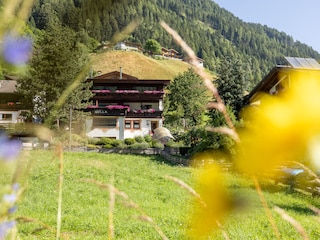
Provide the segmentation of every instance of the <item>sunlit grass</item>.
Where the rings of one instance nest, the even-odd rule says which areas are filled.
[[[163,162],[162,158],[154,156],[148,156],[90,153],[65,153],[64,158],[65,163],[63,193],[61,239],[107,239],[108,233],[108,215],[109,191],[91,182],[85,181],[89,179],[108,184],[113,177],[114,186],[125,193],[153,220],[169,239],[189,239],[186,233],[190,226],[192,195],[165,176],[173,176],[192,186],[196,185],[194,177],[200,170],[187,167],[171,166]],[[17,217],[28,218],[31,222],[20,220],[18,226],[20,239],[53,239],[55,235],[58,194],[58,179],[59,175],[58,160],[53,157],[53,153],[46,151],[33,151],[23,160],[34,159],[32,170],[23,184],[26,188],[25,196],[20,201]],[[253,183],[251,179],[235,174],[227,173],[224,180],[228,190],[237,199],[243,199],[235,202],[230,211],[221,222],[230,239],[275,239],[273,230],[267,218]],[[271,181],[261,181],[262,190],[271,210],[277,205],[302,224],[311,239],[319,239],[320,235],[317,217],[307,206],[312,205],[320,209],[320,200],[304,193],[290,191],[288,186],[276,185]],[[134,208],[128,208],[121,197],[116,196],[116,203],[113,217],[114,219],[115,239],[161,239],[151,224],[137,219],[141,213]],[[272,211],[273,216],[279,229],[282,239],[299,239],[299,235],[292,225],[283,220],[276,212]],[[224,239],[220,229],[210,235],[209,239]]]

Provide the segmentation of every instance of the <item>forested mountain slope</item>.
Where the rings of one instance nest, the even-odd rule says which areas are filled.
[[[134,76],[140,79],[167,79],[172,80],[175,76],[188,70],[190,65],[182,61],[166,59],[158,60],[152,58],[136,52],[114,51],[105,51],[107,52],[95,53],[91,54],[92,66],[94,71],[100,71],[103,73],[107,73],[113,71],[120,71],[120,66],[124,73]]]
[[[60,21],[63,25],[68,26],[78,33],[82,42],[88,45],[90,37],[102,42],[109,41],[115,33],[121,30],[131,22],[139,19],[140,24],[126,39],[133,42],[144,44],[147,39],[156,39],[163,47],[173,48],[183,53],[181,49],[170,36],[159,24],[160,20],[164,21],[177,31],[196,53],[199,57],[204,59],[206,68],[215,71],[221,59],[227,56],[241,61],[245,67],[246,77],[250,87],[260,80],[276,64],[282,64],[283,56],[308,57],[320,60],[320,54],[307,45],[297,41],[283,32],[258,24],[253,24],[244,22],[210,0],[155,0],[151,1],[143,0],[37,0],[30,19],[30,24],[40,29],[45,29],[52,22]]]

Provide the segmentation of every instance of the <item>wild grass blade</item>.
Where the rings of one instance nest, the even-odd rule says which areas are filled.
[[[302,237],[305,240],[309,240],[309,238],[306,232],[300,223],[290,216],[282,209],[276,206],[275,205],[274,209],[284,220],[288,221],[291,225],[295,227],[295,228]]]

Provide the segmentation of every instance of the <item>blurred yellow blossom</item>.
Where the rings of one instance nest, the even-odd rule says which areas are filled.
[[[243,118],[246,123],[246,127],[239,132],[241,142],[238,146],[238,154],[235,160],[235,167],[240,170],[255,175],[264,174],[268,173],[284,161],[300,161],[312,155],[317,156],[315,153],[319,152],[320,144],[319,138],[320,134],[320,71],[305,70],[297,71],[291,71],[288,87],[279,94],[275,96],[266,95],[261,95],[261,104],[257,108],[249,107],[244,110]],[[312,158],[316,163],[320,160]]]
[[[194,161],[199,161],[204,162],[204,167],[199,170],[197,177],[197,188],[196,190],[200,197],[200,199],[196,199],[194,206],[195,207],[193,216],[192,217],[190,236],[197,240],[200,236],[204,237],[208,236],[213,229],[217,229],[225,216],[225,215],[231,208],[231,198],[224,184],[225,183],[223,175],[219,167],[212,163],[210,165],[209,161],[213,158],[208,153],[204,153],[196,156]]]

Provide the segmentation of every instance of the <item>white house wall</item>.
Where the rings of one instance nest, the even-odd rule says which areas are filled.
[[[140,129],[124,129],[124,133],[123,135],[124,139],[129,138],[133,138],[139,136],[143,136],[150,135],[151,133],[151,121],[156,121],[158,122],[158,126],[161,127],[162,125],[162,119],[158,119],[152,118],[148,119],[126,118],[124,119],[121,117],[117,119],[117,128],[96,128],[92,129],[92,119],[88,119],[86,122],[87,132],[87,136],[93,138],[97,138],[108,137],[110,138],[121,139],[120,136],[121,136],[118,125],[119,126],[120,125],[119,120],[121,121],[121,119],[134,121],[135,120],[140,120]]]
[[[0,124],[16,123],[20,122],[18,121],[20,112],[18,111],[0,111]],[[5,114],[11,114],[12,116],[12,118],[8,120],[4,119],[3,120],[3,115]]]

